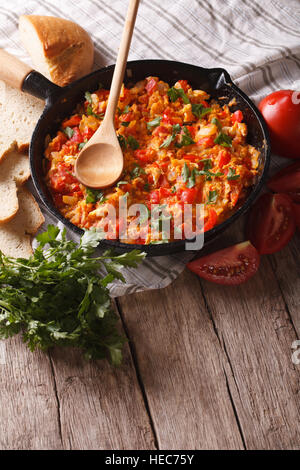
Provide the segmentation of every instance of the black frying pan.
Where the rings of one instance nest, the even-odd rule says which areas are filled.
[[[270,146],[268,132],[265,122],[259,111],[249,98],[233,83],[229,75],[225,70],[220,68],[208,69],[174,61],[160,60],[141,60],[128,62],[124,80],[127,86],[145,78],[150,75],[157,76],[171,86],[179,79],[187,79],[193,88],[202,89],[208,92],[214,98],[227,97],[221,102],[225,104],[235,97],[237,102],[236,109],[241,109],[248,127],[248,142],[261,151],[259,176],[246,201],[232,216],[219,225],[205,233],[205,244],[220,234],[250,207],[260,191],[265,181],[269,165],[270,155]],[[69,228],[79,234],[83,234],[82,230],[63,217],[53,204],[51,196],[44,181],[43,166],[43,156],[45,148],[45,140],[47,135],[54,136],[64,118],[70,115],[78,103],[84,101],[84,93],[88,91],[92,92],[98,89],[99,83],[109,90],[114,68],[114,66],[109,66],[84,77],[64,88],[56,86],[38,72],[32,71],[27,75],[22,83],[22,90],[46,101],[44,112],[38,122],[32,137],[30,148],[30,160],[32,176],[35,187],[41,199],[50,212]],[[121,252],[128,251],[136,248],[141,249],[151,256],[165,255],[185,250],[185,240],[155,245],[135,245],[103,240],[102,244],[116,249]]]

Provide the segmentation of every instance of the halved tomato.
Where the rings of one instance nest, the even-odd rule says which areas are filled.
[[[199,276],[210,281],[220,284],[227,285],[237,285],[246,281],[250,278],[257,272],[260,262],[260,255],[250,241],[246,241],[197,259],[187,265],[188,268]]]
[[[295,220],[291,198],[285,194],[273,194],[267,193],[262,195],[253,207],[247,225],[247,236],[256,248],[260,254],[269,254],[274,253],[282,249],[290,240],[294,234],[295,230]]]
[[[294,202],[300,202],[300,161],[297,162],[284,168],[274,175],[269,181],[267,185],[273,192],[285,193],[289,195]]]

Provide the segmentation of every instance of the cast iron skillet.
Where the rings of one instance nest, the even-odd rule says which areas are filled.
[[[236,109],[241,109],[249,129],[248,142],[261,151],[259,175],[256,182],[244,204],[228,219],[205,234],[205,244],[220,234],[249,208],[259,193],[265,181],[268,169],[270,157],[270,147],[267,127],[259,111],[249,98],[233,83],[229,75],[225,70],[220,68],[208,69],[174,61],[160,60],[141,60],[128,62],[124,82],[128,86],[151,75],[157,76],[171,86],[179,79],[187,79],[193,88],[206,90],[213,98],[226,97],[221,102],[226,103],[235,97],[237,102]],[[54,207],[51,196],[44,181],[43,166],[43,156],[45,148],[45,140],[47,135],[54,136],[64,118],[70,115],[78,103],[83,101],[85,91],[95,92],[100,83],[109,90],[113,72],[115,66],[108,66],[85,77],[64,88],[56,86],[36,71],[29,73],[23,83],[22,90],[40,98],[45,99],[46,103],[45,109],[34,131],[30,147],[30,160],[33,182],[41,199],[50,212],[69,228],[80,235],[84,232],[62,216],[58,210]],[[136,248],[141,249],[151,256],[165,255],[185,250],[185,241],[182,240],[164,244],[150,245],[135,245],[105,240],[101,243],[122,252],[128,251]]]

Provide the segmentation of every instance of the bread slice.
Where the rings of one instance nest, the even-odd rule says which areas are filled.
[[[22,43],[29,54],[32,58],[34,66],[37,70],[58,85],[63,86],[70,84],[73,81],[89,73],[92,69],[94,58],[94,45],[88,33],[76,23],[60,18],[48,16],[26,15],[22,15],[19,19],[19,29]]]
[[[18,193],[19,203],[19,209],[16,215],[12,220],[5,224],[0,226],[0,250],[4,255],[16,258],[29,258],[33,252],[31,244],[32,237],[38,230],[45,220],[35,199],[26,187],[21,187]]]
[[[18,188],[28,180],[30,176],[29,160],[27,154],[20,152],[16,142],[13,142],[9,149],[0,157],[0,224],[7,222],[13,218],[17,212],[19,208],[18,196],[17,195]]]
[[[0,81],[0,156],[9,148],[12,142],[16,141],[21,151],[22,150],[28,150],[29,145],[33,131],[38,120],[43,111],[44,105],[43,101],[25,94],[5,84],[4,82]]]

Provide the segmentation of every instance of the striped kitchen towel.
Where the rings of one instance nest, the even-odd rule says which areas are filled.
[[[166,59],[182,61],[205,67],[224,67],[239,86],[257,103],[264,95],[278,89],[291,88],[299,78],[300,66],[300,3],[296,0],[242,0],[162,0],[142,0],[139,11],[129,59]],[[91,34],[96,48],[95,69],[114,63],[121,35],[128,2],[124,0],[61,0],[0,0],[0,46],[29,64],[30,60],[21,46],[17,27],[19,14],[30,14],[60,16],[77,22]],[[116,296],[147,289],[153,289],[165,287],[179,275],[192,255],[188,252],[179,255],[148,259],[136,270],[125,270],[126,285],[115,283],[111,289],[112,295]],[[283,160],[273,157],[271,172],[283,164]],[[45,213],[46,223],[57,223],[49,214]]]

